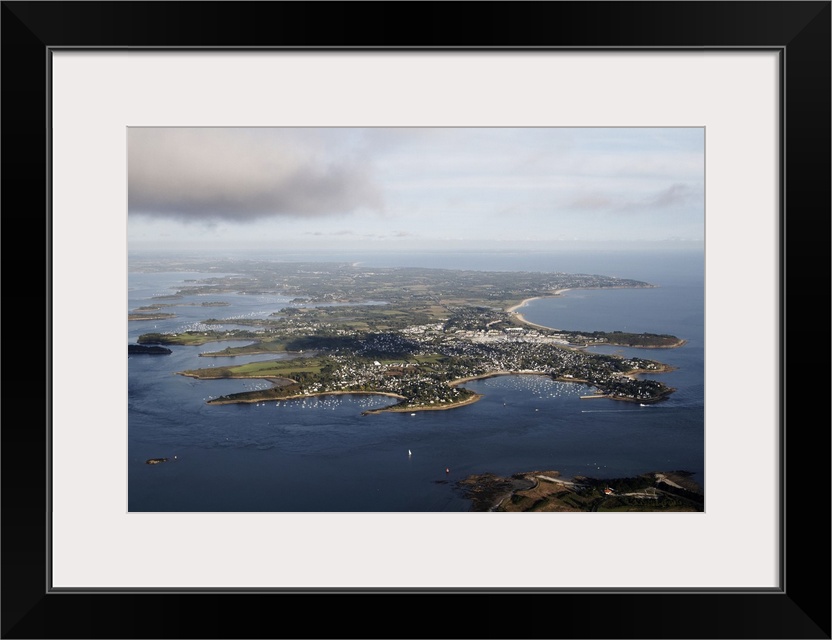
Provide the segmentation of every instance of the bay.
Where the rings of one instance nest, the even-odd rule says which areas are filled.
[[[199,352],[214,351],[239,342],[190,347],[173,346],[171,356],[128,356],[128,482],[130,511],[418,512],[467,511],[470,505],[454,484],[469,474],[490,472],[504,475],[531,470],[557,470],[567,477],[578,474],[610,478],[662,470],[688,470],[704,487],[704,261],[701,253],[601,254],[559,252],[550,254],[359,255],[328,256],[374,266],[427,266],[498,270],[530,270],[595,273],[640,279],[659,285],[653,289],[570,291],[560,297],[533,300],[520,310],[529,321],[557,328],[671,333],[688,341],[678,349],[596,349],[659,360],[676,368],[659,379],[678,390],[664,402],[646,407],[607,399],[582,400],[584,385],[555,382],[543,376],[500,376],[466,384],[484,397],[475,404],[447,411],[361,415],[364,410],[391,404],[385,396],[339,396],[255,405],[206,405],[207,398],[267,384],[251,380],[200,381],[176,375],[182,369],[240,363],[275,356],[247,356],[243,358],[200,358]],[[226,319],[263,317],[288,305],[287,297],[227,295],[164,300],[177,318],[128,322],[128,341],[133,343],[140,333],[197,327],[207,317]],[[150,304],[184,282],[205,275],[189,273],[130,273],[129,308]],[[205,300],[228,302],[228,307],[197,307]],[[168,457],[168,464],[144,464],[151,457]],[[310,259],[282,253],[279,259]]]

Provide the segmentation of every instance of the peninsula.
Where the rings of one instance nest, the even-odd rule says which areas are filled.
[[[242,341],[241,345],[201,354],[205,357],[274,354],[278,359],[180,371],[181,375],[203,380],[224,378],[263,379],[272,387],[210,398],[208,404],[255,403],[341,393],[388,395],[398,401],[378,411],[418,411],[456,408],[477,401],[478,395],[460,385],[473,379],[506,374],[542,375],[591,387],[591,396],[644,404],[660,402],[676,390],[645,376],[669,371],[669,367],[654,360],[596,353],[586,348],[597,344],[649,348],[675,348],[685,343],[675,335],[550,329],[529,323],[515,310],[531,298],[560,295],[567,289],[646,288],[655,286],[645,282],[588,274],[477,271],[415,268],[368,268],[353,264],[237,261],[220,265],[224,275],[193,281],[162,299],[180,299],[189,295],[251,294],[284,296],[288,304],[264,317],[206,318],[199,328],[175,333],[146,333],[137,338],[141,345],[199,345],[221,341]],[[205,271],[219,267],[185,262],[181,270]],[[160,269],[160,264],[135,265],[134,269]]]
[[[704,497],[701,486],[691,480],[691,473],[684,471],[652,472],[633,477],[603,479],[581,476],[563,479],[558,471],[530,471],[513,474],[509,478],[487,473],[468,476],[457,483],[457,488],[472,502],[471,511],[524,512],[625,512],[665,511],[700,512],[704,510]]]

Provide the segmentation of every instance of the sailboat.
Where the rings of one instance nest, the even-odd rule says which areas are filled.
[[[412,456],[412,453],[410,449],[408,449],[408,455],[409,457]]]

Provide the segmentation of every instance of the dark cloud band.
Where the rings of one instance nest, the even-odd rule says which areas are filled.
[[[184,221],[247,221],[278,216],[319,216],[348,213],[363,209],[378,210],[382,209],[382,197],[366,166],[355,157],[318,154],[314,146],[300,147],[292,137],[271,129],[259,135],[256,131],[232,129],[139,129],[128,130],[128,201],[130,214],[169,218]]]

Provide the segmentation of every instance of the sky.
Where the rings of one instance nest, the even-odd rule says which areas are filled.
[[[229,250],[290,247],[294,250],[351,251],[495,250],[548,251],[556,248],[701,246],[704,241],[704,128],[153,128],[128,128],[128,244],[130,250],[165,249]]]

